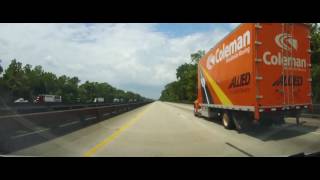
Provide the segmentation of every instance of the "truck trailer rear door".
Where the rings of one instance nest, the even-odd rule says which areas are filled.
[[[308,38],[309,34],[309,27],[306,25],[301,23],[297,24],[289,23],[262,23],[262,27],[259,31],[258,39],[261,43],[257,51],[257,59],[261,58],[261,63],[257,64],[258,75],[261,79],[259,85],[259,92],[261,96],[259,103],[260,107],[280,107],[297,106],[303,104],[310,104],[310,98],[309,94],[311,90],[311,86],[309,81],[310,77],[310,70],[309,66],[310,62],[310,55],[308,51],[310,48],[310,42]]]

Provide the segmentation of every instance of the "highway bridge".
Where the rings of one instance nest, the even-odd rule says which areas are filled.
[[[306,153],[312,153],[320,150],[320,118],[315,117],[301,118],[301,125],[296,125],[294,118],[286,118],[286,124],[269,127],[257,127],[244,133],[239,133],[235,130],[228,130],[223,127],[220,122],[193,116],[193,105],[156,101],[151,103],[141,104],[133,108],[126,107],[122,113],[115,113],[112,115],[114,111],[108,111],[110,115],[102,116],[99,121],[94,115],[83,116],[81,120],[74,118],[67,121],[59,121],[59,114],[50,118],[60,123],[55,124],[54,128],[43,126],[40,122],[30,125],[30,121],[14,119],[23,124],[24,128],[14,127],[17,129],[12,133],[6,133],[7,138],[2,141],[2,155],[7,156],[81,156],[88,157],[101,156],[114,157],[133,156],[142,157],[146,156],[157,157],[170,156],[238,156],[242,157],[263,156],[288,156],[303,152]],[[3,123],[5,118],[0,119],[0,123]],[[69,119],[72,116],[64,116]]]

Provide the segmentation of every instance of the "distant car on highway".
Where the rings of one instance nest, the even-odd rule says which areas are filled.
[[[23,99],[25,98],[20,98],[16,100],[15,99],[14,103],[28,103],[30,101]]]

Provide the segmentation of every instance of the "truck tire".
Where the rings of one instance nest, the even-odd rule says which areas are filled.
[[[198,114],[195,110],[194,112],[194,116],[198,117]]]
[[[252,124],[251,125],[251,120],[249,119],[251,119],[250,115],[246,114],[248,113],[242,112],[233,112],[232,114],[235,126],[235,127],[239,133],[240,133],[244,132],[250,128]]]
[[[232,117],[230,113],[226,111],[226,112],[223,113],[222,118],[222,122],[223,126],[227,129],[233,129],[235,126],[233,122]]]
[[[195,111],[197,110],[195,108],[194,110],[194,116],[199,117],[200,117],[200,113]]]

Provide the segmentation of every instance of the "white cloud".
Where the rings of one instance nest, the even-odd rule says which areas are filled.
[[[237,27],[240,23],[229,23],[230,27],[233,28]]]
[[[147,97],[158,98],[162,89],[166,83],[175,80],[175,70],[180,64],[190,61],[190,54],[200,49],[208,50],[213,45],[228,32],[224,29],[216,29],[210,32],[190,34],[186,36],[174,38],[160,32],[155,31],[154,24],[0,24],[0,59],[2,59],[5,67],[9,64],[11,59],[15,58],[24,64],[38,65],[42,65],[46,71],[51,71],[59,75],[65,74],[69,76],[78,76],[83,82],[86,80],[102,82],[107,82],[119,88],[135,91]]]

